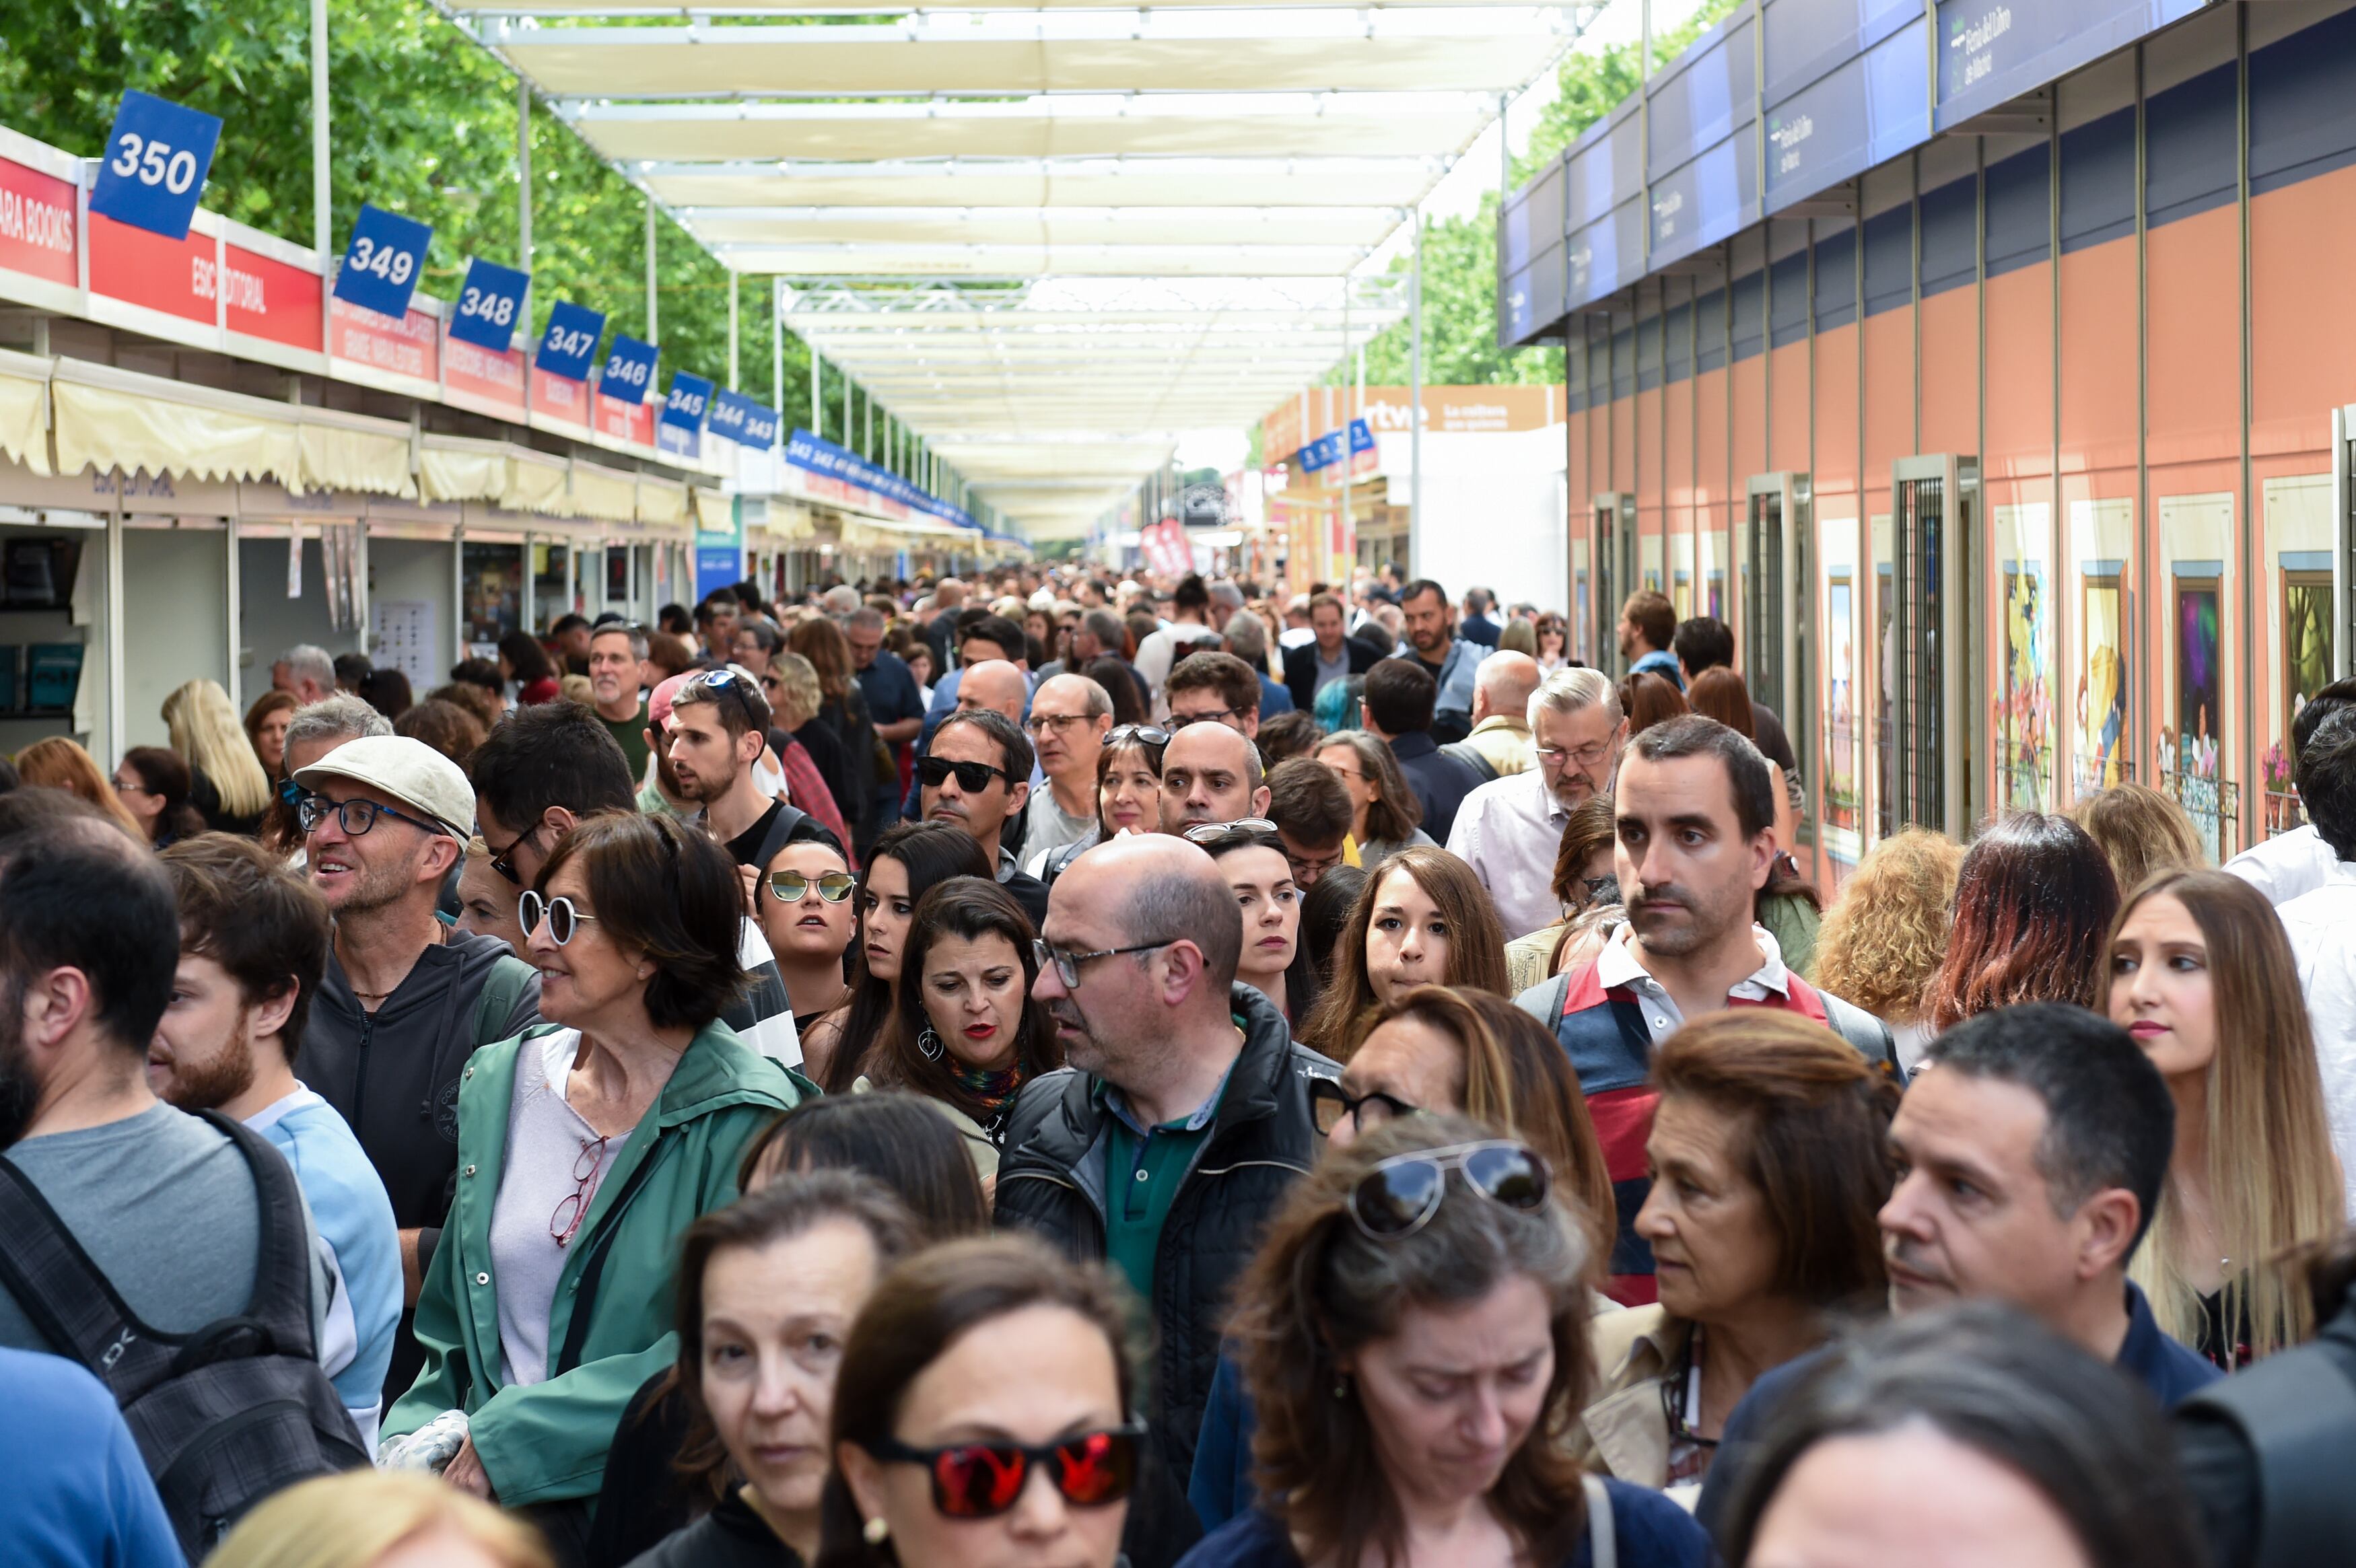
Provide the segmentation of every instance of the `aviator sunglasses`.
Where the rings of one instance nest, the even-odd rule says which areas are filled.
[[[1398,1155],[1381,1160],[1351,1189],[1349,1211],[1361,1231],[1374,1240],[1401,1239],[1419,1230],[1438,1211],[1444,1196],[1448,1170],[1460,1170],[1466,1183],[1484,1197],[1519,1212],[1535,1212],[1545,1205],[1548,1189],[1547,1169],[1542,1158],[1526,1146],[1508,1140],[1483,1141]]]
[[[856,879],[848,872],[835,871],[822,873],[814,878],[798,871],[782,870],[768,873],[766,884],[773,897],[787,903],[801,901],[813,888],[822,900],[830,903],[840,903],[848,898],[856,887]]]
[[[1141,1424],[1132,1423],[1036,1446],[1008,1443],[971,1443],[921,1449],[890,1437],[869,1449],[877,1460],[921,1465],[929,1475],[934,1507],[944,1517],[964,1520],[991,1518],[1008,1512],[1021,1498],[1033,1466],[1043,1466],[1058,1493],[1074,1506],[1093,1507],[1113,1503],[1128,1496],[1133,1483]]]

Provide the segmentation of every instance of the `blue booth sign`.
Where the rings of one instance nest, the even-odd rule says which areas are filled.
[[[465,283],[450,315],[449,335],[453,337],[502,354],[510,349],[530,283],[529,273],[477,258],[471,260]]]
[[[538,355],[538,367],[554,375],[578,381],[586,381],[605,322],[605,315],[563,300],[553,304]]]
[[[181,242],[187,236],[223,124],[220,118],[134,90],[126,90],[119,105],[89,203],[91,211]]]
[[[714,385],[709,380],[682,371],[674,371],[668,397],[660,414],[661,422],[692,432],[701,429],[712,398]]]
[[[651,387],[658,354],[656,347],[617,333],[614,338],[604,368],[600,389],[604,395],[626,403],[641,403]]]
[[[397,319],[404,317],[420,278],[433,231],[426,224],[363,203],[333,287],[334,298]]]
[[[723,389],[713,392],[708,425],[712,432],[744,446],[764,450],[775,444],[779,424],[778,412],[736,391]]]

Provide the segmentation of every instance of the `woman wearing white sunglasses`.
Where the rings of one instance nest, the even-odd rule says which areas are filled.
[[[434,1424],[405,1463],[441,1469],[450,1484],[521,1511],[562,1545],[581,1541],[614,1431],[631,1395],[673,1355],[662,1293],[648,1285],[670,1276],[680,1234],[700,1215],[734,1200],[742,1150],[800,1094],[782,1069],[744,1045],[717,1015],[744,977],[736,958],[743,895],[734,863],[716,842],[670,819],[616,815],[592,817],[562,840],[519,902],[528,957],[541,971],[542,1027],[477,1052],[463,1073],[455,1106],[456,1190],[418,1304],[415,1328],[425,1367],[383,1423],[387,1445]]]

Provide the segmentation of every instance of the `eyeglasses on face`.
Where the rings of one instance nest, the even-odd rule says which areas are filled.
[[[976,761],[955,761],[929,756],[919,760],[917,770],[922,784],[928,788],[937,788],[954,774],[960,790],[968,794],[975,794],[986,789],[993,778],[1004,778],[1012,782],[1012,775],[1001,769]]]
[[[799,871],[782,870],[769,873],[766,880],[771,895],[778,901],[789,903],[801,901],[814,889],[825,902],[841,903],[850,897],[856,885],[856,879],[848,872],[825,872],[813,879]]]
[[[1085,952],[1071,952],[1056,947],[1043,939],[1033,939],[1033,946],[1038,966],[1043,970],[1052,965],[1066,991],[1076,989],[1080,984],[1081,966],[1105,957],[1150,952],[1171,945],[1171,942],[1156,942]]]
[[[1583,769],[1591,768],[1603,762],[1612,752],[1610,741],[1590,743],[1575,749],[1544,746],[1535,747],[1536,755],[1543,762],[1558,765],[1566,762]]]
[[[1171,725],[1173,730],[1181,730],[1197,723],[1213,722],[1241,724],[1248,714],[1254,710],[1249,709],[1223,707],[1199,709],[1182,713],[1173,710],[1171,716]]]
[[[1079,1507],[1107,1506],[1128,1496],[1134,1480],[1138,1443],[1144,1427],[1134,1423],[1037,1445],[1005,1443],[976,1443],[920,1449],[891,1437],[870,1447],[873,1456],[884,1462],[916,1464],[928,1471],[934,1508],[946,1518],[970,1520],[1003,1515],[1019,1501],[1034,1466],[1044,1467],[1052,1485],[1067,1502]]]
[[[1344,1120],[1351,1122],[1354,1131],[1363,1134],[1386,1122],[1419,1113],[1420,1108],[1379,1090],[1362,1096],[1351,1096],[1335,1079],[1312,1078],[1309,1084],[1313,1123],[1320,1136],[1328,1136]]]
[[[364,836],[371,829],[379,816],[389,817],[434,835],[443,832],[441,826],[410,815],[393,807],[363,799],[337,801],[321,794],[308,794],[296,805],[298,826],[305,835],[315,832],[332,812],[345,835],[353,837]]]
[[[535,933],[543,916],[547,919],[551,939],[557,946],[566,945],[577,933],[580,922],[595,922],[599,917],[580,912],[569,896],[560,896],[548,900],[536,891],[528,890],[519,896],[518,908],[519,923],[527,935]]]
[[[149,789],[136,778],[128,780],[118,776],[112,781],[112,787],[118,795],[130,794],[146,794],[150,795],[159,793]]]
[[[1544,1160],[1526,1146],[1507,1139],[1483,1141],[1394,1156],[1379,1163],[1353,1187],[1348,1205],[1354,1220],[1363,1232],[1376,1241],[1402,1238],[1420,1229],[1438,1211],[1445,1196],[1447,1172],[1459,1169],[1469,1186],[1489,1200],[1520,1212],[1537,1212],[1546,1202],[1549,1179]]]
[[[1024,728],[1033,735],[1042,735],[1052,732],[1058,735],[1069,733],[1074,726],[1083,726],[1092,722],[1090,716],[1078,714],[1034,714],[1025,720]]]

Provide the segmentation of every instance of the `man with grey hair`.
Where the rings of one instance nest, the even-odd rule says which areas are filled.
[[[1548,675],[1529,698],[1527,710],[1537,768],[1483,784],[1463,798],[1447,840],[1447,848],[1469,863],[1493,899],[1510,939],[1558,923],[1562,912],[1550,886],[1560,839],[1570,811],[1592,797],[1611,794],[1627,732],[1616,689],[1607,677],[1591,668],[1575,667]]]
[[[821,608],[830,615],[838,617],[849,614],[860,608],[861,601],[858,591],[849,584],[838,584],[824,592],[820,598]]]
[[[1209,855],[1182,839],[1151,836],[1119,838],[1083,853],[1054,885],[1033,996],[1046,1006],[1069,1066],[1024,1084],[1011,1112],[995,1189],[995,1223],[1033,1232],[1076,1258],[1101,1262],[1119,1273],[1151,1307],[1156,1329],[1148,1423],[1153,1445],[1173,1477],[1189,1475],[1235,1285],[1269,1214],[1320,1151],[1308,1090],[1312,1079],[1337,1076],[1334,1064],[1294,1043],[1273,1003],[1234,979],[1245,933],[1236,897]],[[1193,731],[1242,739],[1214,724]]]
[[[389,736],[394,732],[391,722],[366,700],[352,694],[337,693],[298,708],[289,720],[284,751],[284,775],[290,780],[338,746],[361,738]]]
[[[935,677],[937,681],[953,667],[951,662],[958,616],[964,603],[967,591],[963,581],[954,577],[944,577],[936,584],[933,598],[937,613],[921,634],[933,653]]]
[[[336,694],[338,688],[333,657],[317,645],[305,644],[290,646],[273,662],[272,688],[294,695],[300,704],[313,704]]]
[[[1098,827],[1097,766],[1104,737],[1112,724],[1110,696],[1095,681],[1080,675],[1060,675],[1043,681],[1033,695],[1025,724],[1047,787],[1032,790],[1024,812],[1021,848],[1033,878],[1043,875],[1037,866],[1046,854],[1096,836]]]
[[[635,783],[644,784],[651,749],[647,741],[646,705],[640,687],[640,672],[648,652],[648,640],[643,627],[617,621],[594,628],[589,641],[588,671],[595,715],[621,747]]]
[[[1223,651],[1245,662],[1258,677],[1260,693],[1258,715],[1263,721],[1280,713],[1293,711],[1295,707],[1289,688],[1269,677],[1268,667],[1267,624],[1257,613],[1240,609],[1226,619],[1223,630]]]

